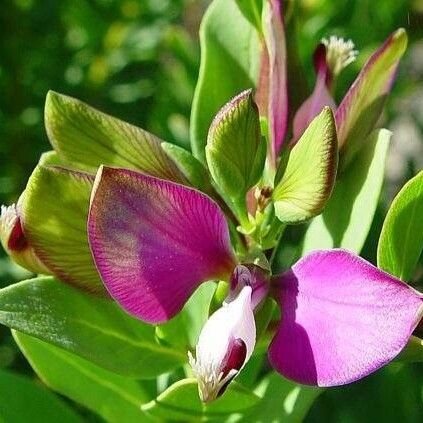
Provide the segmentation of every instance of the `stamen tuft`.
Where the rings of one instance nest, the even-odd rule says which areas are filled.
[[[335,36],[330,36],[329,39],[324,38],[320,41],[326,46],[326,60],[329,68],[333,75],[336,76],[346,67],[351,63],[354,62],[358,54],[358,51],[354,49],[355,47],[354,43],[350,40],[344,40],[343,38]]]

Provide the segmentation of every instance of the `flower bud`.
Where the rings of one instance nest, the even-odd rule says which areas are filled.
[[[15,262],[21,266],[35,273],[49,274],[51,273],[40,260],[33,249],[29,244],[24,232],[21,220],[18,211],[18,206],[14,204],[7,206],[1,206],[0,223],[0,239],[4,249]]]
[[[222,307],[212,314],[201,331],[196,349],[196,358],[189,352],[189,362],[198,381],[200,399],[204,402],[209,402],[215,399],[223,393],[231,380],[236,376],[252,355],[256,340],[256,328],[254,318],[252,300],[252,290],[251,286],[245,286],[231,302],[224,302]]]

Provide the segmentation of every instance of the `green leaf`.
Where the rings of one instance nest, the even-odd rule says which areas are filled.
[[[209,307],[214,293],[216,289],[216,284],[212,281],[201,284],[187,302],[182,310],[172,320],[156,327],[156,333],[159,338],[165,342],[171,345],[179,346],[181,350],[188,351],[196,346],[201,329],[207,320],[209,315]]]
[[[326,107],[311,123],[299,140],[292,149],[282,177],[274,190],[273,197],[275,208],[275,214],[282,223],[299,223],[321,213],[331,193],[335,182],[338,158],[336,131],[333,115],[331,109]]]
[[[365,65],[336,111],[336,120],[340,145],[344,153],[343,163],[347,165],[363,146],[368,135],[374,128],[381,113],[387,96],[390,90],[399,62],[407,47],[407,35],[404,29],[397,29],[372,56]]]
[[[131,377],[150,378],[166,372],[186,362],[186,353],[160,345],[156,340],[154,327],[132,318],[124,312],[110,299],[99,298],[76,289],[50,277],[39,277],[8,286],[0,291],[0,323],[55,345],[78,355],[108,370]]]
[[[34,370],[44,383],[52,389],[69,398],[83,405],[102,416],[107,422],[114,423],[137,423],[148,419],[140,409],[140,405],[149,399],[138,382],[115,374],[96,366],[89,362],[59,348],[18,332],[12,332],[15,340]],[[62,421],[60,418],[53,421]],[[45,422],[50,421],[45,418]]]
[[[227,197],[235,203],[244,202],[247,191],[256,184],[260,178],[263,170],[266,157],[266,142],[261,136],[258,109],[254,102],[251,90],[247,90],[237,96],[224,106],[215,117],[210,128],[207,141],[206,151],[207,163],[214,180]]]
[[[349,166],[339,175],[332,195],[325,208],[323,213],[312,221],[305,235],[302,253],[303,255],[313,250],[341,247],[359,253],[363,246],[372,222],[379,198],[384,178],[386,156],[390,140],[391,134],[388,130],[380,129],[374,131],[367,139],[364,147]]]
[[[408,363],[419,362],[423,362],[423,339],[419,338],[415,336],[412,336],[406,346],[396,358],[395,361],[403,362]]]
[[[205,164],[205,151],[208,129],[214,117],[220,108],[228,101],[243,90],[255,87],[258,76],[260,57],[260,45],[256,29],[242,14],[234,0],[214,0],[204,16],[200,30],[201,60],[198,82],[196,88],[193,102],[191,118],[191,143],[193,154]]]
[[[407,182],[393,201],[384,222],[379,241],[377,254],[378,260],[378,267],[408,282],[412,277],[423,248],[423,171]]]
[[[28,422],[35,423],[55,422],[68,423],[82,423],[83,420],[64,402],[55,395],[40,385],[36,381],[8,371],[0,369],[0,421],[6,423],[24,423]]]
[[[249,22],[255,26],[257,30],[261,32],[261,19],[263,4],[263,0],[236,0],[237,4],[239,8],[243,14],[249,21]]]
[[[141,171],[149,175],[185,184],[186,180],[175,164],[161,148],[161,140],[149,133],[137,127],[101,112],[76,99],[50,91],[47,95],[45,109],[45,121],[47,133],[51,143],[61,159],[70,166],[94,173],[101,164],[124,167]]]
[[[270,422],[275,423],[279,422],[284,423],[302,422],[316,398],[323,392],[323,389],[315,387],[302,386],[288,380],[276,373],[272,372],[262,380],[255,390],[255,393],[262,398],[260,405],[252,413],[247,415],[243,418],[243,422],[254,423],[265,423]]]
[[[179,169],[191,185],[212,196],[215,193],[211,182],[209,173],[202,163],[189,152],[185,150],[185,149],[174,144],[163,142],[162,144],[162,148],[165,152],[176,164]]]
[[[146,404],[142,405],[141,409],[148,415],[159,419],[172,420],[179,420],[186,421],[204,419],[223,419],[233,413],[238,413],[242,414],[256,406],[260,400],[257,396],[240,385],[235,382],[231,382],[223,395],[216,400],[208,404],[202,403],[199,398],[196,379],[184,379],[174,384],[161,394],[154,400]]]
[[[88,215],[90,197],[94,176],[81,172],[71,171],[58,167],[37,166],[28,181],[22,206],[22,220],[26,237],[40,259],[56,276],[65,281],[92,292],[104,294],[105,290],[94,264],[88,242],[86,226]]]

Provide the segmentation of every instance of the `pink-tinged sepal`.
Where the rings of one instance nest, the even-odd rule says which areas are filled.
[[[196,348],[195,357],[189,352],[189,362],[198,381],[199,394],[202,401],[207,402],[213,401],[223,393],[230,381],[234,379],[252,355],[256,340],[256,329],[253,311],[252,296],[252,287],[244,286],[237,295],[225,301],[222,307],[212,314],[202,329]]]
[[[191,294],[202,282],[213,279],[228,279],[236,264],[231,247],[228,228],[224,215],[215,202],[204,194],[196,190],[129,170],[101,167],[97,175],[92,194],[88,225],[89,242],[95,262],[104,284],[111,295],[126,311],[146,322],[160,323],[168,320],[180,311]]]
[[[267,100],[267,113],[269,133],[270,149],[269,153],[271,162],[274,167],[278,155],[282,146],[286,133],[288,120],[288,100],[287,77],[287,55],[284,23],[283,19],[282,0],[267,0],[263,6],[263,29],[265,44],[267,51],[267,56],[263,56],[260,73],[266,72],[268,76],[264,75],[260,75],[260,97]],[[267,83],[267,90],[263,87],[263,83]]]
[[[24,231],[21,218],[19,212],[19,203],[8,206],[1,206],[0,225],[0,238],[4,249],[13,260],[18,264],[36,274],[51,274],[51,273],[38,257],[29,243]]]
[[[347,66],[354,61],[358,53],[354,49],[354,45],[351,40],[346,40],[332,36],[328,39],[323,39],[314,52],[313,60],[316,74],[316,83],[312,93],[304,102],[296,112],[293,123],[293,141],[296,142],[301,136],[310,123],[321,111],[326,106],[331,108],[335,113],[336,108],[336,104],[331,94],[332,84],[341,71]]]
[[[275,278],[275,296],[280,306],[282,317],[276,334],[269,348],[269,358],[272,365],[282,375],[299,383],[322,386],[333,386],[345,384],[355,381],[375,371],[395,358],[406,345],[412,333],[422,316],[423,310],[423,299],[421,295],[401,281],[375,267],[361,258],[345,250],[335,250],[313,252],[299,261],[287,272]]]

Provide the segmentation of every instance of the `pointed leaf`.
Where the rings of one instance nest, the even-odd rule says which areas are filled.
[[[247,90],[237,96],[224,106],[216,116],[211,125],[208,136],[206,149],[207,163],[214,180],[227,196],[232,199],[244,199],[249,189],[255,185],[261,177],[266,156],[266,141],[261,137],[258,110],[253,98],[252,90]]]
[[[238,6],[241,11],[246,18],[255,26],[258,31],[261,31],[261,17],[263,4],[263,0],[236,0]]]
[[[335,249],[314,252],[301,259],[289,271],[275,278],[274,283],[279,289],[277,300],[280,306],[282,317],[275,336],[269,348],[269,358],[273,367],[284,376],[299,383],[322,386],[335,386],[350,383],[366,376],[385,365],[396,357],[406,345],[423,314],[423,296],[398,279],[378,269],[361,258],[348,251]]]
[[[369,137],[364,148],[360,152],[355,161],[339,175],[332,195],[321,216],[316,217],[311,223],[305,235],[302,255],[314,250],[337,247],[345,248],[358,253],[363,246],[370,228],[378,202],[384,177],[386,156],[391,134],[388,130],[382,129],[373,132]]]
[[[202,403],[199,398],[196,379],[184,379],[174,384],[161,394],[154,400],[146,404],[142,405],[141,409],[148,415],[158,419],[186,421],[206,419],[217,419],[221,421],[226,417],[230,417],[232,413],[242,414],[256,406],[260,400],[257,396],[240,385],[233,381],[222,396],[216,400],[208,404]]]
[[[249,414],[244,417],[243,422],[248,423],[266,423],[271,421],[273,423],[297,423],[303,421],[315,400],[324,390],[316,387],[310,387],[299,385],[286,379],[273,371],[261,381],[254,392],[262,398],[260,406],[255,409],[252,414]]]
[[[76,99],[50,91],[46,97],[45,115],[46,129],[51,143],[61,159],[70,166],[93,172],[102,164],[114,165],[138,170],[150,175],[186,184],[186,180],[174,163],[161,148],[161,140],[144,130],[101,112]]]
[[[186,361],[186,353],[159,345],[156,340],[154,327],[135,320],[126,314],[110,299],[98,298],[62,283],[51,277],[40,277],[12,285],[0,290],[0,323],[48,342],[85,358],[111,371],[134,377],[147,378],[156,376],[172,369]]]
[[[394,200],[385,219],[379,241],[378,248],[378,266],[384,270],[396,276],[405,281],[409,281],[412,277],[423,248],[423,171],[406,183]]]
[[[19,332],[12,332],[15,340],[34,370],[43,382],[52,389],[69,398],[83,405],[104,418],[107,423],[137,423],[145,420],[146,416],[140,411],[140,405],[148,399],[138,382],[115,374],[98,367],[87,361],[59,348]]]
[[[235,264],[229,237],[229,230],[223,213],[210,198],[196,190],[124,169],[102,168],[98,172],[93,192],[88,224],[89,240],[95,263],[109,292],[123,308],[136,317],[151,323],[161,323],[168,320],[178,313],[192,293],[201,283],[211,279],[228,278]]]
[[[283,223],[297,223],[321,213],[332,191],[335,181],[338,157],[335,123],[330,108],[326,107],[312,122],[291,151],[286,168],[280,181],[276,187],[273,194],[276,215]]]
[[[0,421],[5,423],[9,422],[22,423],[26,422],[37,423],[41,423],[59,421],[63,423],[82,423],[81,417],[69,406],[62,400],[42,386],[36,381],[24,376],[4,370],[0,370]]]
[[[423,339],[419,338],[415,336],[412,336],[409,341],[407,345],[399,355],[396,360],[396,361],[408,363],[423,362]]]
[[[43,262],[58,278],[89,291],[99,293],[104,293],[104,288],[94,264],[88,243],[86,226],[88,215],[90,195],[94,179],[92,175],[80,172],[71,171],[58,167],[37,166],[28,182],[22,206],[22,220],[25,234],[30,244]]]
[[[407,47],[407,35],[404,29],[399,29],[393,33],[377,51],[370,57],[337,109],[335,116],[336,120],[340,147],[345,148],[347,156],[344,160],[347,165],[361,148],[367,136],[373,129],[381,113],[385,99],[391,88],[399,62]]]
[[[200,30],[201,60],[199,77],[195,92],[192,108],[191,119],[191,145],[194,156],[205,163],[205,148],[209,127],[218,110],[228,101],[243,90],[254,87],[257,80],[258,74],[260,45],[256,29],[242,14],[234,0],[215,0],[209,7],[203,19]]]
[[[282,0],[266,0],[263,6],[263,29],[265,42],[268,54],[268,102],[268,120],[271,157],[274,163],[283,143],[286,132],[288,120],[288,102],[287,71],[286,66],[287,56],[284,24],[283,19]]]

